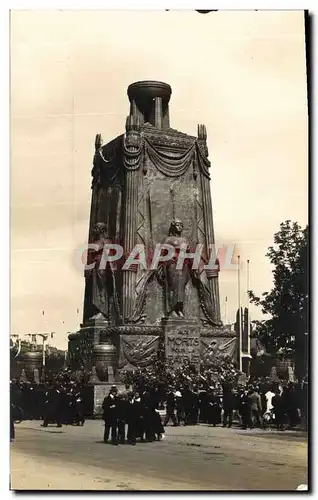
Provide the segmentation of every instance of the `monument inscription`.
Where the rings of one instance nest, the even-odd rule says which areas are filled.
[[[175,324],[169,328],[170,324],[166,326],[165,344],[165,352],[168,365],[172,365],[176,366],[181,365],[185,362],[188,362],[199,367],[200,361],[200,338],[198,328],[178,328]]]

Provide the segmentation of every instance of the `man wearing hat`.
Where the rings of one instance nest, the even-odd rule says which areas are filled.
[[[103,402],[102,409],[103,407],[103,419],[105,423],[104,434],[104,442],[107,443],[109,439],[109,434],[111,429],[111,441],[113,445],[118,445],[117,437],[118,415],[118,400],[117,395],[118,391],[117,386],[113,385],[110,390],[108,396],[106,396]]]

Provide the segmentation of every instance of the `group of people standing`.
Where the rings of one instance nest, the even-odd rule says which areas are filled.
[[[119,393],[116,386],[112,386],[109,393],[105,398],[103,402],[103,419],[105,423],[104,434],[104,443],[110,442],[114,445],[128,443],[126,444],[135,445],[137,440],[151,442],[158,440],[164,439],[164,429],[158,407],[158,402],[154,396],[146,391],[141,394],[137,391],[130,391]]]
[[[11,421],[11,436],[14,440],[14,422],[22,420],[43,420],[43,426],[47,427],[49,423],[55,423],[59,428],[64,424],[72,424],[83,425],[85,421],[84,412],[83,387],[72,381],[62,384],[56,381],[52,383],[42,384],[38,384],[27,382],[11,381],[10,385]]]
[[[297,395],[293,383],[283,387],[279,385],[267,385],[261,389],[258,385],[233,388],[225,384],[218,390],[211,387],[205,390],[187,389],[181,390],[169,389],[166,396],[166,416],[164,424],[167,425],[170,420],[174,426],[181,425],[195,425],[199,423],[205,423],[215,426],[220,424],[224,427],[231,427],[234,420],[240,425],[242,429],[263,428],[267,426],[275,426],[279,431],[294,427],[300,423],[300,410],[301,404],[297,399]]]

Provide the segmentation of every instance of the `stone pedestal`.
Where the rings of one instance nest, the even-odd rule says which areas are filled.
[[[200,329],[198,324],[196,321],[188,320],[181,318],[164,318],[162,321],[162,326],[164,330],[165,346],[165,356],[167,365],[176,367],[188,362],[199,368],[200,364]]]

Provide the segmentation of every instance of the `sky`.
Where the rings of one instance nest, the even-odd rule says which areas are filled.
[[[220,11],[204,15],[189,11],[54,11],[26,10],[11,12],[11,198],[11,333],[55,332],[52,343],[61,348],[67,348],[67,332],[78,330],[82,317],[84,278],[75,263],[76,252],[87,240],[91,190],[91,172],[95,135],[100,132],[106,142],[124,132],[129,106],[126,90],[131,82],[148,79],[164,81],[171,85],[170,122],[172,127],[195,136],[198,122],[207,126],[215,234],[217,243],[236,247],[242,261],[241,284],[242,305],[246,304],[246,260],[250,259],[250,288],[260,295],[272,287],[271,267],[265,253],[282,221],[289,219],[305,225],[308,217],[307,194],[307,107],[304,20],[303,11]],[[238,302],[237,270],[223,270],[220,275],[220,298],[222,318],[226,323],[234,321]],[[251,319],[262,319],[261,311],[252,305]]]

